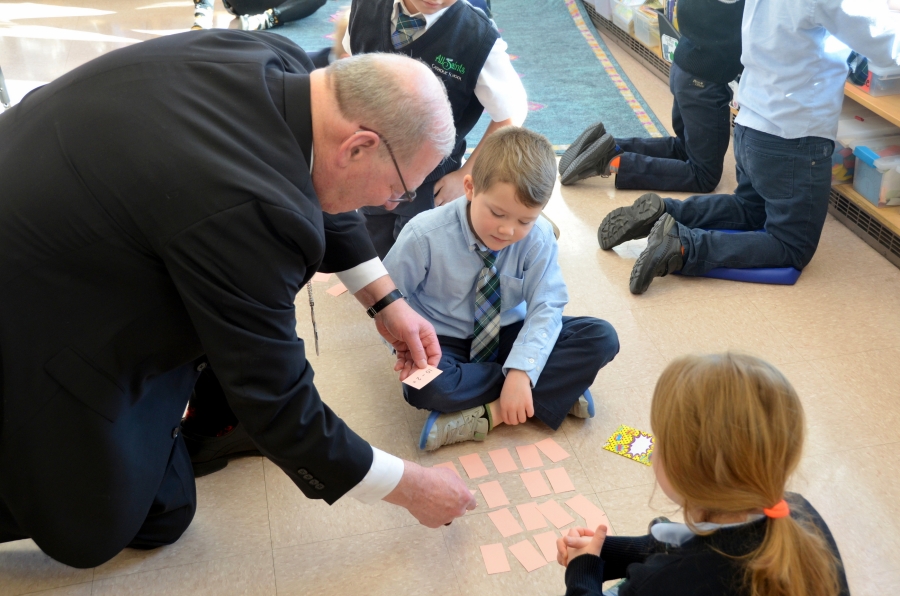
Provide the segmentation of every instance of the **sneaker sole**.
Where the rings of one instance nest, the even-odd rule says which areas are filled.
[[[654,278],[658,276],[657,271],[664,263],[661,259],[653,264],[654,255],[659,252],[661,247],[663,253],[667,252],[665,246],[670,240],[668,233],[676,223],[673,217],[660,217],[654,225],[649,235],[650,240],[647,247],[638,258],[632,270],[629,283],[629,288],[632,294],[639,295],[645,292]],[[646,266],[642,266],[648,258],[652,261]]]
[[[441,413],[433,410],[429,415],[420,434],[419,443],[419,450],[425,450],[429,434],[437,419]]]
[[[560,160],[558,170],[561,176],[578,156],[584,148],[589,146],[605,133],[605,127],[602,122],[597,122],[586,128],[566,150]]]
[[[615,140],[610,134],[604,134],[597,140],[586,150],[577,157],[561,177],[561,184],[566,185],[572,184],[582,179],[594,176],[599,175],[596,165],[599,161],[600,157],[614,149],[615,145]]]
[[[598,239],[600,246],[603,250],[608,250],[626,241],[646,237],[665,211],[664,203],[659,195],[652,193],[648,193],[638,198],[632,206],[616,208],[606,216],[598,229]]]

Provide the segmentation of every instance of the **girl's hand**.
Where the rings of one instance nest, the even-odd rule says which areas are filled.
[[[583,554],[591,554],[597,556],[600,554],[608,529],[606,525],[599,525],[594,531],[587,528],[576,528],[570,529],[568,535],[562,537],[557,540],[557,559],[559,564],[566,568],[571,560]]]

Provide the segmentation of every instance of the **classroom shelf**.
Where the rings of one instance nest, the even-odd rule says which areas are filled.
[[[646,67],[652,73],[668,84],[670,65],[653,51],[645,46],[639,41],[617,26],[610,20],[600,15],[590,3],[585,1],[584,5],[591,20],[599,32],[604,33],[606,37],[621,47],[629,54]]]
[[[851,184],[832,186],[829,201],[829,212],[894,265],[900,268],[900,207],[876,207],[854,190]]]
[[[894,95],[877,97],[873,97],[863,92],[857,87],[849,83],[845,83],[845,96],[853,100],[874,112],[897,126],[900,126],[900,95]]]

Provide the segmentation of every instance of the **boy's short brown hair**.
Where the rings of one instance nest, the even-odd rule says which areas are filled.
[[[522,127],[507,126],[497,131],[487,138],[477,156],[472,175],[475,193],[483,192],[498,182],[508,183],[514,186],[518,200],[527,207],[542,207],[547,203],[552,193],[556,178],[556,157],[551,144],[547,138],[540,134]]]

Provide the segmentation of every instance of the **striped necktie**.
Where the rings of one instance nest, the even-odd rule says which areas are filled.
[[[478,251],[478,252],[484,264],[476,285],[474,337],[471,347],[470,356],[470,362],[496,361],[499,349],[500,313],[501,305],[500,280],[495,264],[499,251]]]
[[[426,19],[409,16],[400,11],[398,17],[396,28],[391,37],[394,48],[399,49],[407,45],[414,40],[415,33],[426,26]]]

